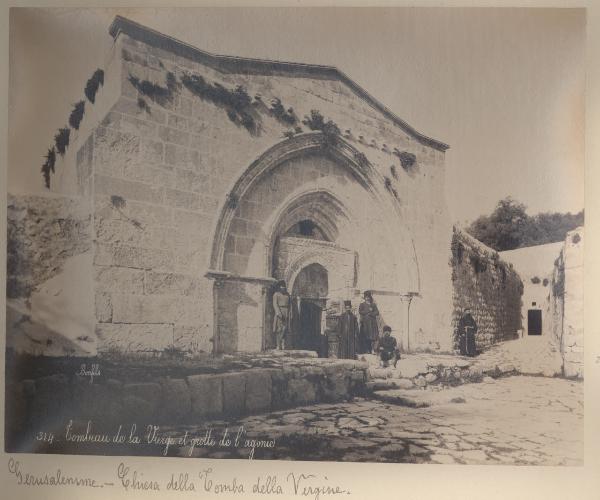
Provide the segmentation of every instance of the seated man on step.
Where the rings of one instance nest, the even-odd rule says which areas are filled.
[[[379,339],[378,352],[380,360],[380,364],[382,368],[389,366],[389,363],[392,359],[395,368],[400,357],[400,352],[397,346],[397,342],[395,338],[391,336],[391,327],[387,325],[383,327],[383,336]]]

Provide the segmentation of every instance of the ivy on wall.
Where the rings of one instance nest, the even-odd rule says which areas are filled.
[[[45,186],[49,189],[51,184],[51,174],[55,174],[56,153],[64,156],[70,143],[71,129],[78,130],[85,114],[85,101],[80,99],[73,107],[68,119],[69,125],[59,129],[54,138],[54,145],[48,151],[44,158],[41,170]],[[99,89],[104,83],[104,71],[98,68],[87,81],[84,90],[85,97],[93,104]]]
[[[338,143],[341,132],[337,124],[330,119],[326,121],[321,113],[318,110],[312,109],[310,116],[305,116],[303,123],[305,125],[313,131],[321,131],[325,138],[325,144],[328,146],[334,146]]]
[[[45,160],[42,166],[41,171],[43,175],[45,186],[50,189],[50,175],[55,172],[56,152],[55,147],[51,147],[48,151],[45,157]]]
[[[232,90],[225,87],[218,83],[208,83],[203,76],[199,75],[184,74],[181,78],[181,83],[194,95],[203,100],[211,102],[217,106],[225,109],[228,117],[232,122],[245,128],[249,132],[254,135],[258,134],[260,130],[260,126],[258,118],[252,106],[252,99],[242,85],[239,85]]]
[[[73,129],[78,130],[81,122],[83,118],[85,110],[85,101],[81,100],[75,104],[71,113],[69,117],[69,124]]]
[[[178,84],[175,76],[172,72],[168,72],[165,79],[165,85],[163,86],[147,80],[141,80],[133,75],[129,75],[129,81],[132,85],[139,93],[144,95],[158,104],[164,106],[173,102],[175,91],[177,90]]]
[[[54,138],[55,142],[56,150],[62,157],[65,153],[70,141],[70,128],[65,127],[60,129],[57,133]]]
[[[416,156],[412,153],[404,151],[400,151],[395,147],[393,154],[399,158],[402,168],[406,171],[410,170],[416,163]]]
[[[284,125],[295,125],[297,122],[297,118],[294,111],[291,107],[286,110],[279,98],[274,98],[271,102],[271,106],[270,110],[273,116]]]
[[[95,98],[100,86],[104,85],[104,71],[101,69],[97,69],[86,83],[84,93],[88,100],[93,104],[95,103]]]

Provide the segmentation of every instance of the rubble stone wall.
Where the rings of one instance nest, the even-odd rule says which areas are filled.
[[[453,323],[455,330],[465,307],[469,307],[478,327],[476,339],[477,349],[481,351],[498,342],[517,338],[518,332],[522,325],[521,316],[521,301],[523,286],[521,279],[511,266],[500,259],[497,252],[479,242],[459,229],[455,228],[452,240],[452,254],[451,258],[454,308]]]
[[[43,283],[60,272],[61,267],[68,258],[85,253],[91,249],[92,245],[91,214],[89,201],[81,199],[59,196],[9,195],[7,210],[7,298],[12,299],[26,298]]]

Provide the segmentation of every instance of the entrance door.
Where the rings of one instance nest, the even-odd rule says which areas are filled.
[[[315,351],[322,357],[326,352],[325,346],[326,338],[321,331],[321,325],[323,310],[326,304],[326,299],[328,291],[328,276],[327,271],[322,265],[314,263],[303,268],[296,277],[292,289],[292,296],[298,305],[297,318],[293,323],[293,348]]]
[[[528,312],[528,335],[542,335],[542,311],[538,310],[530,309]]]
[[[296,337],[299,349],[315,351],[320,355],[322,354],[322,347],[321,320],[322,310],[320,306],[310,299],[300,299],[300,309],[298,331]]]

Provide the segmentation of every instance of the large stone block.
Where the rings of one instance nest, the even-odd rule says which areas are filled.
[[[306,404],[315,403],[317,396],[315,387],[311,381],[303,379],[293,379],[288,382],[288,388],[290,401],[296,404]]]
[[[131,200],[152,203],[156,204],[162,201],[164,196],[162,187],[155,187],[148,184],[136,181],[132,181],[104,175],[96,174],[94,178],[96,193],[102,195],[119,196],[127,201]]]
[[[201,164],[199,151],[172,144],[166,144],[165,149],[165,163],[187,169],[197,169]]]
[[[204,172],[200,172],[193,170],[184,169],[180,168],[176,168],[174,172],[175,180],[175,188],[179,190],[193,191],[199,193],[205,193],[210,192],[210,178],[208,174]]]
[[[76,376],[73,380],[72,391],[73,389],[74,414],[74,418],[104,419],[111,416],[111,412],[114,408],[114,404],[119,397],[120,393],[112,390],[110,385],[98,382],[96,378],[91,384],[89,378]]]
[[[111,195],[103,195],[96,193],[95,199],[95,209],[97,218],[111,218],[117,220],[122,220],[125,218],[138,224],[143,227],[152,226],[171,226],[174,221],[171,208],[159,205],[145,203],[132,200],[124,200],[125,204],[117,210],[114,206]]]
[[[95,267],[95,278],[97,290],[102,291],[113,291],[121,293],[125,293],[140,294],[144,292],[144,270],[121,267],[111,267]]]
[[[200,210],[202,205],[201,200],[201,195],[190,191],[186,191],[171,189],[167,189],[165,195],[165,203],[170,206],[181,209],[190,210]]]
[[[162,273],[147,271],[146,276],[144,290],[145,294],[155,294],[159,295],[163,294],[180,295],[198,295],[204,293],[201,280],[195,277],[182,274],[172,273]]]
[[[71,416],[71,388],[67,376],[63,374],[58,374],[39,378],[35,382],[35,393],[30,405],[30,416],[35,423],[42,423],[50,415],[58,421],[67,421]]]
[[[171,143],[182,146],[188,146],[190,138],[189,133],[180,130],[174,129],[169,127],[161,126],[158,131],[158,135],[164,142]]]
[[[111,256],[110,261],[113,265],[117,266],[141,269],[159,269],[170,270],[173,266],[173,255],[170,250],[153,248],[136,247],[121,245],[113,245],[110,249]]]
[[[141,139],[140,150],[140,154],[139,163],[143,165],[152,164],[162,164],[165,156],[163,155],[164,149],[163,143],[160,141],[147,138]],[[158,185],[158,179],[153,183]]]
[[[149,422],[153,421],[158,417],[162,396],[161,386],[159,384],[150,382],[151,383],[136,383],[123,385],[122,394],[122,401],[124,416],[129,419],[136,420],[140,422]]]
[[[96,335],[98,339],[98,352],[105,352],[113,350],[126,352],[130,351],[134,352],[139,351],[158,350],[162,350],[172,343],[173,335],[173,324],[152,324],[100,323],[96,325]]]
[[[112,321],[112,305],[111,298],[109,293],[101,292],[96,292],[95,297],[95,312],[97,321],[101,323],[110,322]]]
[[[174,323],[179,318],[177,298],[166,296],[130,295],[121,295],[114,298],[113,309],[113,321],[116,323]]]
[[[164,111],[157,106],[153,106],[150,114],[139,106],[137,100],[123,96],[122,96],[112,108],[113,111],[125,114],[130,116],[152,121],[158,123],[166,123],[166,115]]]
[[[243,373],[228,373],[222,375],[223,385],[223,414],[226,416],[234,416],[242,414],[245,409],[246,377]]]
[[[218,375],[195,375],[187,377],[187,382],[190,389],[192,408],[192,413],[196,416],[200,417],[221,415],[223,411],[222,376]]]
[[[118,175],[122,170],[123,166],[132,161],[137,161],[140,147],[140,140],[139,136],[109,128],[100,127],[96,130],[94,144],[94,164],[96,172],[111,173]]]
[[[135,135],[139,135],[143,137],[150,137],[156,135],[157,127],[156,122],[148,119],[142,119],[127,115],[119,115],[118,127],[121,131]],[[119,113],[111,112],[111,115],[115,115]],[[114,122],[114,120],[110,120],[109,123]]]
[[[161,410],[160,414],[162,419],[167,422],[174,421],[181,421],[190,415],[192,409],[191,402],[191,395],[189,387],[185,380],[181,379],[166,379],[162,384],[162,391],[163,399],[161,403]]]
[[[272,391],[272,374],[270,370],[250,370],[246,372],[246,409],[250,412],[254,412],[267,410],[271,407]]]
[[[330,400],[336,401],[348,398],[349,396],[349,387],[350,389],[349,378],[344,374],[334,374],[326,378],[324,386],[324,393],[326,398]]]
[[[162,164],[155,165],[144,163],[133,163],[133,162],[123,167],[123,176],[131,180],[143,182],[159,186],[172,187],[175,182],[175,176],[172,167]]]
[[[201,326],[194,326],[180,325],[176,324],[174,327],[174,346],[184,350],[196,351],[213,352],[213,347],[212,340],[214,332],[212,325],[207,323]]]

